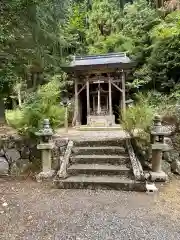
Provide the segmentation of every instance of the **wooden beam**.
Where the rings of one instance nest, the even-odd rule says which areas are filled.
[[[117,86],[113,81],[112,84],[115,88],[116,87],[122,94],[122,89]]]
[[[79,90],[77,94],[79,95],[85,88],[87,86],[84,84],[82,88]]]

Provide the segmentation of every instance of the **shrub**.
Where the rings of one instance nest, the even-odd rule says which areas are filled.
[[[148,104],[148,102],[142,94],[140,95],[138,95],[137,98],[138,98],[136,104],[126,110],[126,113],[123,115],[122,120],[122,127],[131,135],[129,136],[134,136],[135,132],[138,134],[142,133],[142,131],[147,132],[148,132],[149,128],[151,125],[153,119],[154,111],[153,107],[152,106]]]
[[[49,118],[52,128],[54,129],[63,125],[64,121],[64,108],[60,106],[60,96],[59,83],[54,80],[42,86],[37,90],[37,92],[30,94],[27,100],[23,105],[21,110],[14,110],[8,113],[7,115],[9,124],[17,129],[21,134],[25,134],[32,135],[40,128],[44,118]]]
[[[142,164],[143,165],[149,158],[150,133],[150,129],[155,111],[155,109],[149,103],[147,98],[142,94],[138,94],[136,97],[137,101],[133,106],[128,108],[125,113],[122,117],[122,126],[125,131],[129,134],[131,138],[131,142],[134,149],[135,153],[140,160]]]

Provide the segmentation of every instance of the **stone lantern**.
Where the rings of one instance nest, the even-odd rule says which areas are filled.
[[[62,97],[62,100],[60,104],[65,108],[65,114],[64,123],[65,131],[67,134],[68,130],[68,107],[69,107],[71,103],[68,97],[64,97],[63,99]]]
[[[152,172],[150,173],[152,182],[153,181],[165,181],[167,180],[167,176],[165,172],[162,171],[161,166],[162,159],[163,153],[164,151],[168,151],[168,145],[164,143],[164,140],[165,136],[169,135],[169,133],[162,125],[160,116],[156,115],[154,118],[153,123],[154,121],[153,126],[151,132],[151,138],[152,156]]]
[[[50,126],[49,119],[44,119],[43,124],[43,128],[36,132],[36,137],[37,135],[40,139],[40,143],[37,146],[37,150],[38,148],[41,152],[42,166],[42,172],[40,172],[36,178],[38,179],[36,180],[40,180],[52,177],[54,173],[54,172],[51,168],[51,157],[52,153],[51,153],[54,146],[53,142],[51,140],[53,135],[53,131],[51,127]]]
[[[129,100],[125,100],[127,101],[125,102],[127,107],[132,107],[134,102],[132,99],[127,99]]]

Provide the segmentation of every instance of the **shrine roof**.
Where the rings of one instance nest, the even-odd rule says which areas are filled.
[[[132,61],[130,59],[126,54],[127,53],[108,53],[110,54],[98,55],[80,56],[75,56],[68,66],[64,66],[65,69],[74,70],[80,70],[88,67],[95,68],[101,66],[115,67],[119,68],[117,67],[123,68],[123,67],[127,68],[131,68],[132,65],[134,65]]]

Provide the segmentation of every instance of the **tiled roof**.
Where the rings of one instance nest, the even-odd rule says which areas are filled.
[[[126,53],[109,53],[111,54],[101,55],[94,55],[90,56],[80,57],[75,56],[73,60],[70,64],[70,67],[82,66],[97,65],[116,64],[121,63],[131,63],[131,62],[130,58],[126,56]]]

